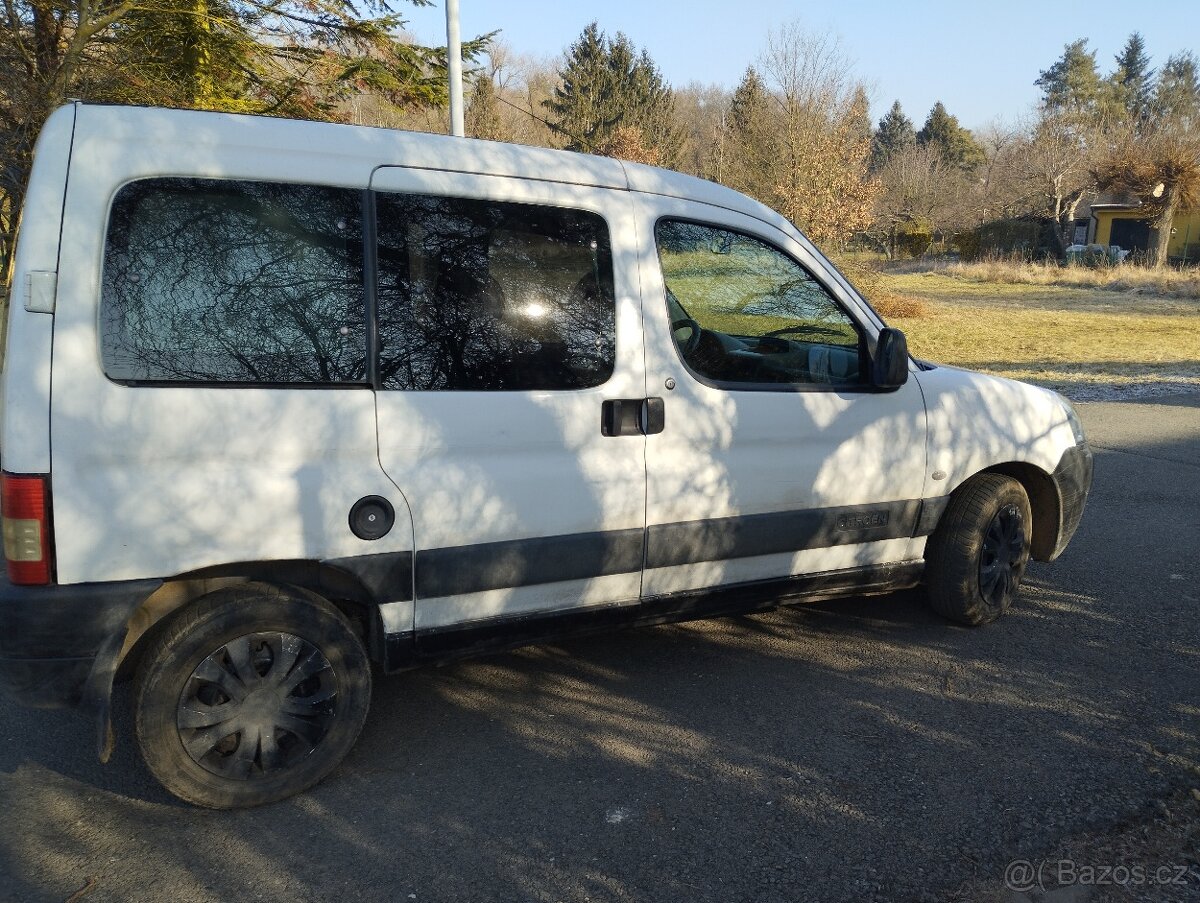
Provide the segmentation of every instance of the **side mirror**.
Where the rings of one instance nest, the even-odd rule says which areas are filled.
[[[909,360],[906,337],[901,330],[888,327],[880,330],[871,369],[872,383],[875,387],[885,389],[896,389],[906,384],[909,374]]]

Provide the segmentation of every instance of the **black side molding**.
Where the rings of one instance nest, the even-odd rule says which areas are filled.
[[[416,598],[428,598],[558,582],[640,571],[642,567],[644,531],[639,528],[622,530],[553,536],[421,551],[417,553]]]
[[[799,551],[913,536],[918,524],[922,503],[919,499],[866,505],[778,512],[656,525],[648,527],[646,567],[657,568],[701,562]]]
[[[398,552],[326,560],[320,563],[354,576],[377,603],[414,599],[424,599],[638,572],[644,567],[656,568],[925,535],[933,530],[949,497],[898,501],[869,505],[800,510],[652,525],[645,530],[638,528],[559,535],[423,550],[416,553]]]
[[[917,586],[924,568],[924,561],[909,561],[896,564],[878,565],[725,586],[714,589],[658,596],[632,604],[568,609],[555,612],[506,616],[420,632],[414,637],[398,637],[387,645],[386,671],[396,671],[424,664],[434,664],[485,653],[505,650],[545,640],[604,632],[624,627],[643,626],[768,610],[781,605],[853,595],[874,595]]]

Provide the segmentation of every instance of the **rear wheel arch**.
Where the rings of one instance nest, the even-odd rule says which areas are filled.
[[[284,561],[280,562],[248,562],[219,566],[169,578],[134,611],[127,623],[125,639],[117,658],[117,675],[119,680],[132,676],[153,639],[165,629],[171,620],[209,594],[224,588],[262,583],[288,591],[317,597],[335,606],[347,616],[374,661],[382,661],[383,641],[376,602],[370,593],[356,577],[345,570],[316,561]]]

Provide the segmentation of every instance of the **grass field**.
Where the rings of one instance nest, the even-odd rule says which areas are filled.
[[[905,330],[913,355],[937,362],[983,370],[1048,386],[1077,398],[1129,396],[1200,386],[1200,299],[1087,287],[987,282],[938,272],[889,274],[886,278],[890,291],[925,301],[924,317],[889,317],[891,323]]]

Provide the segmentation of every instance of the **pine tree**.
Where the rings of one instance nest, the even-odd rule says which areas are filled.
[[[341,119],[340,103],[356,93],[371,93],[403,109],[439,106],[446,102],[445,51],[399,40],[392,32],[404,22],[377,2],[368,5],[384,14],[374,19],[362,19],[350,0],[141,0],[109,26],[109,33],[102,38],[103,51],[84,55],[85,72],[80,73],[88,99],[325,119]],[[483,50],[487,37],[464,42],[463,55],[469,60]]]
[[[757,71],[751,66],[746,71],[734,94],[727,112],[721,137],[722,164],[716,174],[718,180],[725,184],[766,203],[770,202],[773,186],[771,174],[775,140],[770,108],[771,100],[766,88]]]
[[[917,144],[924,147],[931,147],[939,152],[943,160],[947,165],[965,170],[972,170],[984,161],[985,153],[969,131],[961,126],[956,117],[948,113],[942,103],[938,101],[931,110],[922,128],[916,135]]]
[[[567,149],[598,153],[615,152],[616,145],[626,149],[635,143],[664,165],[673,165],[678,153],[682,133],[675,121],[672,92],[646,51],[639,53],[622,33],[610,41],[594,22],[585,28],[579,39],[569,48],[566,65],[560,73],[561,82],[551,99],[543,102],[551,115],[552,125],[566,141]],[[638,141],[632,143],[630,129],[636,130]]]
[[[331,119],[347,118],[344,101],[354,94],[370,93],[382,102],[406,108],[424,108],[445,103],[446,49],[420,46],[397,36],[404,22],[389,0],[140,0],[136,2],[81,3],[70,0],[12,0],[0,22],[0,273],[11,249],[36,135],[48,115],[68,98]],[[469,59],[482,51],[490,35],[463,43],[463,55]]]
[[[1123,110],[1116,90],[1111,83],[1102,79],[1096,67],[1096,52],[1087,50],[1088,39],[1081,39],[1064,46],[1064,53],[1050,68],[1041,72],[1034,84],[1042,89],[1043,95],[1041,103],[1042,111],[1045,115],[1083,117],[1091,119],[1110,119]]]
[[[1165,125],[1178,127],[1185,130],[1200,127],[1200,68],[1194,55],[1189,52],[1182,52],[1168,58],[1160,72],[1152,104],[1154,117]]]
[[[465,132],[472,137],[488,140],[503,141],[509,139],[499,114],[499,106],[492,77],[486,73],[481,73],[475,80],[465,114]]]
[[[878,127],[873,136],[871,151],[873,170],[879,170],[897,154],[916,143],[916,133],[912,121],[903,113],[900,102],[896,100],[886,115],[880,119]]]
[[[1112,78],[1119,99],[1132,119],[1138,123],[1144,122],[1148,116],[1153,96],[1154,85],[1153,80],[1154,71],[1150,66],[1150,59],[1145,50],[1145,43],[1140,33],[1135,31],[1129,37],[1121,53],[1114,58],[1117,66]]]
[[[554,117],[554,126],[567,141],[566,147],[573,150],[588,151],[592,149],[591,136],[607,127],[611,129],[615,123],[604,118],[604,92],[609,86],[607,59],[608,53],[607,42],[594,21],[585,28],[579,40],[569,48],[566,67],[560,73],[561,83],[555,90],[553,98],[543,103]]]
[[[730,128],[740,131],[748,132],[769,115],[769,98],[765,87],[756,70],[752,66],[747,69],[732,98],[728,119]]]

